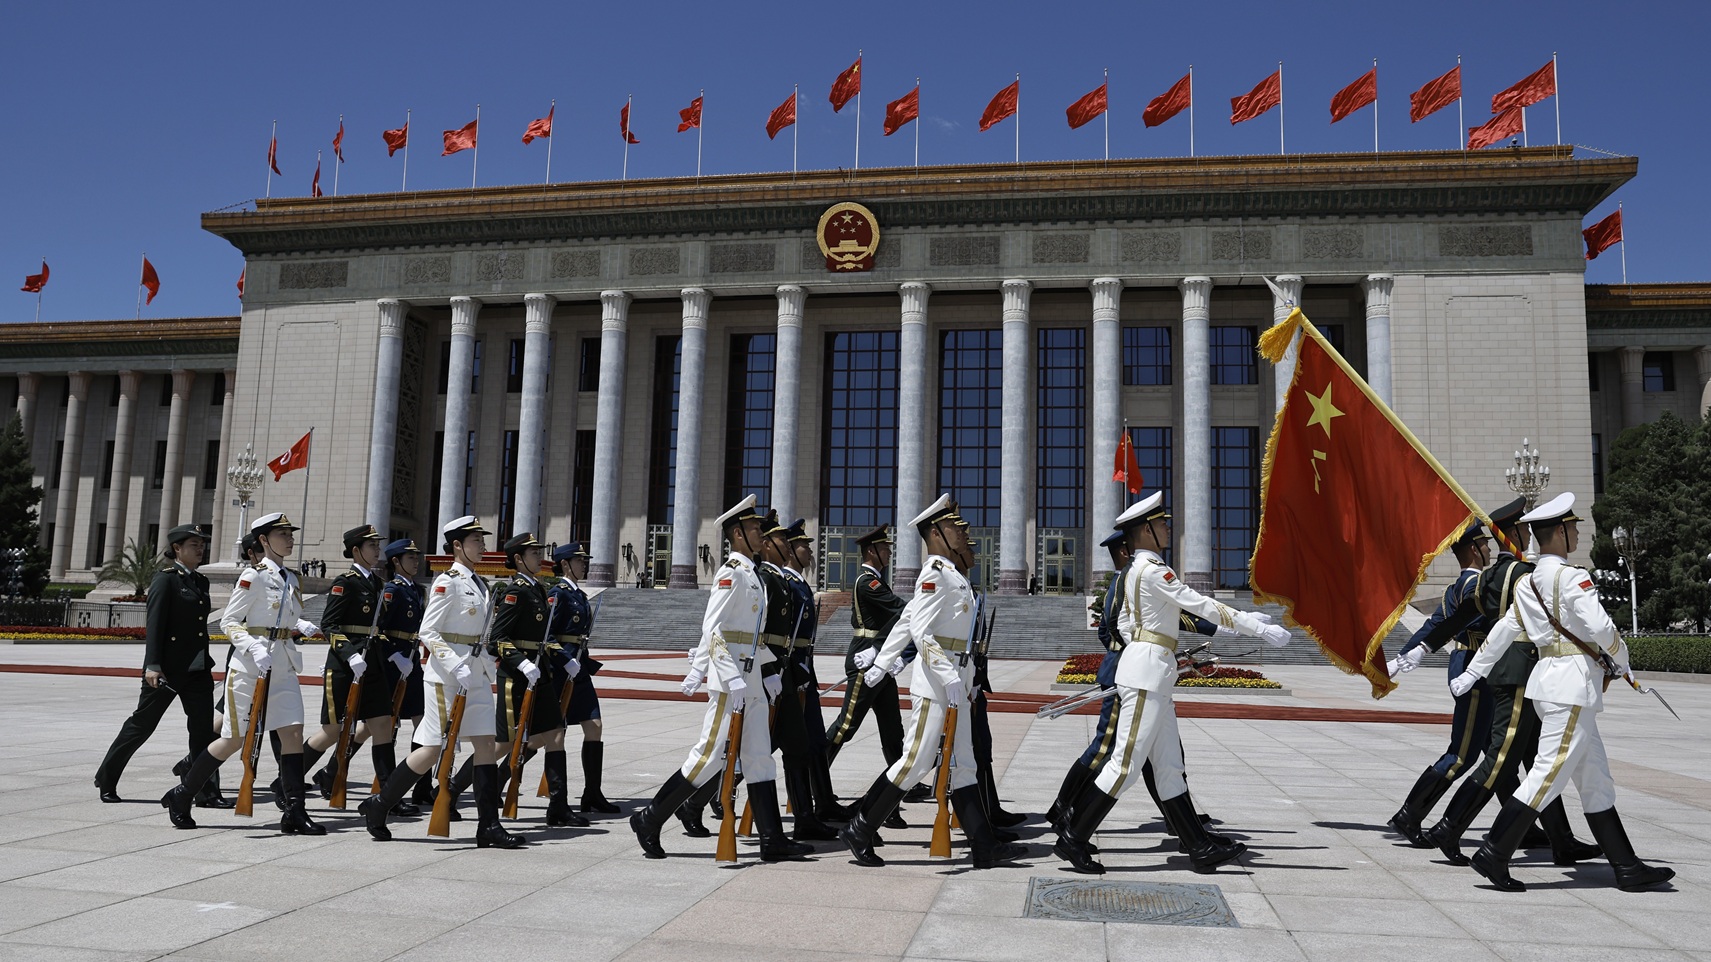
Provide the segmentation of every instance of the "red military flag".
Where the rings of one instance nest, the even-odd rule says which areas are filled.
[[[1108,83],[1103,83],[1100,87],[1081,97],[1066,109],[1067,120],[1071,129],[1079,128],[1107,111],[1108,107],[1107,95]]]
[[[324,195],[320,187],[321,160],[318,154],[316,167],[313,175],[311,189],[311,196],[318,199]]]
[[[1471,522],[1484,516],[1463,490],[1298,309],[1261,337],[1260,352],[1279,362],[1299,328],[1302,332],[1295,372],[1268,443],[1261,482],[1262,510],[1250,575],[1256,601],[1283,605],[1287,622],[1302,627],[1342,671],[1366,675],[1376,699],[1394,689],[1384,665],[1383,642],[1424,578],[1427,567]]]
[[[1184,76],[1163,94],[1151,100],[1143,112],[1143,122],[1146,127],[1158,126],[1192,105],[1192,73]]]
[[[344,125],[341,117],[337,131],[332,141],[332,148],[339,163],[345,162],[342,153],[342,140],[344,133]]]
[[[1281,103],[1281,68],[1257,84],[1248,94],[1231,99],[1232,110],[1231,121],[1232,125],[1259,117]]]
[[[1131,494],[1139,494],[1143,489],[1143,479],[1130,433],[1125,428],[1117,445],[1112,481],[1125,483],[1127,491]]]
[[[312,431],[307,433],[290,447],[288,451],[267,463],[277,483],[286,473],[308,466]]]
[[[684,132],[690,129],[700,128],[702,120],[703,96],[699,96],[692,101],[688,107],[680,110],[680,123],[677,128],[678,132]]]
[[[1330,108],[1333,125],[1363,107],[1376,103],[1377,91],[1376,66],[1361,77],[1337,93],[1331,100]]]
[[[985,131],[1017,113],[1019,100],[1019,79],[998,92],[991,100],[984,110],[979,123],[979,131]]]
[[[630,129],[630,103],[627,101],[620,113],[620,127],[621,135],[627,144],[639,144],[639,140]]]
[[[277,137],[271,137],[267,160],[270,168],[273,174],[279,175],[280,171],[277,165],[276,159],[277,147]]]
[[[146,257],[143,258],[140,285],[147,289],[147,298],[145,302],[151,304],[154,297],[158,294],[160,287],[160,280],[154,267]]]
[[[837,77],[831,89],[829,98],[835,112],[840,112],[843,106],[861,92],[861,78],[862,59],[859,54],[857,60]]]
[[[1459,64],[1450,71],[1428,82],[1410,95],[1410,122],[1416,122],[1462,98],[1461,68]]]
[[[448,156],[477,146],[478,130],[478,120],[474,120],[459,129],[443,131],[444,148],[441,156]]]
[[[1483,125],[1468,130],[1467,149],[1471,150],[1484,148],[1507,138],[1521,133],[1524,127],[1523,107],[1516,106],[1503,111]]]
[[[796,124],[797,114],[797,95],[794,91],[793,94],[771,112],[766,125],[766,130],[770,139],[775,138],[777,133],[783,129]]]
[[[1526,107],[1556,95],[1555,59],[1508,88],[1494,95],[1492,101],[1492,112],[1497,115],[1513,107]]]
[[[40,274],[27,275],[21,290],[25,292],[41,293],[49,279],[50,273],[48,265],[44,258],[41,265],[41,270]]]
[[[236,287],[240,300],[244,295],[245,278],[247,273],[247,264],[240,272],[240,276],[236,283]]]
[[[550,106],[548,115],[531,121],[522,137],[522,143],[527,145],[537,138],[550,138],[552,134],[553,117],[556,109],[556,104]]]
[[[920,89],[917,85],[909,93],[898,99],[887,104],[884,122],[883,134],[888,137],[905,125],[919,119],[919,97]]]
[[[1587,247],[1585,260],[1594,260],[1600,253],[1623,240],[1622,211],[1620,209],[1582,231]]]
[[[408,121],[402,128],[383,130],[383,137],[388,149],[388,157],[393,156],[398,150],[403,149],[407,146],[409,125]]]

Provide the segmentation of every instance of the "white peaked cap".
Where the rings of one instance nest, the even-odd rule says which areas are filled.
[[[1518,521],[1525,523],[1545,522],[1559,520],[1581,520],[1573,514],[1575,495],[1571,492],[1565,492],[1548,502],[1523,515]]]
[[[753,514],[758,500],[756,494],[750,494],[734,506],[719,516],[716,520],[716,526],[722,529],[731,521],[739,519],[749,514]]]
[[[1114,527],[1121,529],[1161,517],[1170,517],[1162,510],[1163,492],[1159,491],[1126,508],[1115,520]]]

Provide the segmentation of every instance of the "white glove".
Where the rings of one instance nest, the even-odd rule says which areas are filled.
[[[1427,652],[1422,644],[1399,655],[1397,659],[1400,664],[1400,670],[1405,673],[1413,670],[1420,665]]]
[[[389,659],[401,676],[406,677],[412,673],[414,667],[411,661],[406,656],[401,653],[394,653],[389,656]]]
[[[467,661],[459,663],[454,672],[454,677],[459,686],[465,689],[471,688],[471,683],[473,676],[473,669]]]
[[[893,677],[900,675],[910,662],[903,660],[898,660],[888,672]]]
[[[857,652],[853,659],[855,667],[859,670],[864,670],[872,666],[877,658],[878,652],[877,648],[870,648]]]
[[[257,643],[250,648],[250,654],[258,675],[265,675],[269,672],[272,662],[271,653],[268,646],[264,643]]]
[[[762,684],[763,690],[769,702],[775,701],[782,691],[782,680],[777,674],[763,677]]]
[[[1213,638],[1226,638],[1239,636],[1240,633],[1222,625],[1216,627]]]
[[[1472,670],[1464,672],[1449,682],[1450,689],[1455,696],[1459,697],[1469,692],[1482,677]]]
[[[580,672],[580,662],[576,659],[570,659],[565,662],[564,669],[567,679],[574,679]]]
[[[353,680],[360,680],[366,671],[367,667],[366,659],[359,653],[352,655],[348,662],[348,664],[353,676]]]
[[[1262,631],[1261,638],[1269,645],[1280,648],[1288,645],[1292,639],[1292,634],[1288,629],[1280,625],[1266,624]]]
[[[1273,624],[1273,617],[1267,613],[1259,611],[1248,612],[1263,624]]]
[[[863,676],[863,681],[871,687],[877,685],[886,678],[888,673],[886,669],[876,665],[867,669]]]
[[[702,686],[705,679],[705,673],[699,669],[692,669],[685,677],[680,686],[685,696],[692,696],[698,692]]]
[[[960,706],[968,701],[968,694],[961,681],[954,681],[946,687],[946,697],[949,704],[954,707]]]
[[[1403,671],[1401,658],[1398,656],[1387,661],[1386,666],[1387,676],[1393,679]]]
[[[518,670],[523,674],[527,681],[527,686],[532,689],[540,678],[541,674],[540,670],[532,660],[525,659],[518,664]]]
[[[732,697],[736,699],[741,699],[746,695],[747,687],[746,682],[740,675],[730,681],[727,686],[727,693]]]
[[[324,636],[322,631],[319,627],[305,619],[299,619],[296,624],[296,629],[301,636],[308,638],[323,638]]]

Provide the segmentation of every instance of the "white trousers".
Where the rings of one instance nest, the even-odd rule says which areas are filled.
[[[744,778],[750,782],[773,782],[776,778],[776,766],[773,758],[768,723],[768,703],[764,694],[745,694],[740,697],[741,705],[729,693],[709,690],[707,707],[697,739],[679,772],[698,788],[714,777],[722,777],[725,757],[724,748],[734,714],[740,708],[743,718],[738,757]],[[748,691],[759,691],[760,685],[755,685]]]
[[[1568,780],[1572,779],[1579,793],[1583,812],[1602,812],[1614,807],[1616,799],[1614,782],[1609,772],[1608,759],[1596,724],[1597,712],[1590,707],[1539,701],[1532,701],[1542,722],[1536,758],[1514,795],[1535,810],[1541,810],[1562,794]]]
[[[443,746],[457,689],[424,679],[424,712],[421,723],[416,726],[412,738],[413,744],[419,746]],[[474,688],[467,691],[465,705],[459,727],[458,741],[491,740],[495,738],[495,696],[487,680],[476,673]]]
[[[933,768],[939,754],[948,706],[945,702],[933,700],[920,694],[911,694],[913,704],[910,723],[906,735],[903,756],[886,770],[886,777],[898,788],[908,788],[921,782]],[[966,702],[958,705],[957,724],[947,762],[951,767],[949,787],[954,790],[976,784],[976,761],[972,746],[972,728],[971,707]]]
[[[1161,799],[1175,798],[1187,791],[1183,753],[1171,691],[1154,692],[1118,685],[1117,690],[1119,701],[1115,741],[1110,757],[1100,770],[1096,780],[1097,788],[1116,799],[1136,780],[1135,776],[1147,761],[1151,761],[1156,787]]]

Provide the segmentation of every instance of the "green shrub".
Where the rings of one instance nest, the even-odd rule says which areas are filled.
[[[1626,638],[1631,654],[1631,665],[1636,672],[1655,671],[1694,673],[1711,673],[1711,637],[1699,636],[1649,636]]]

